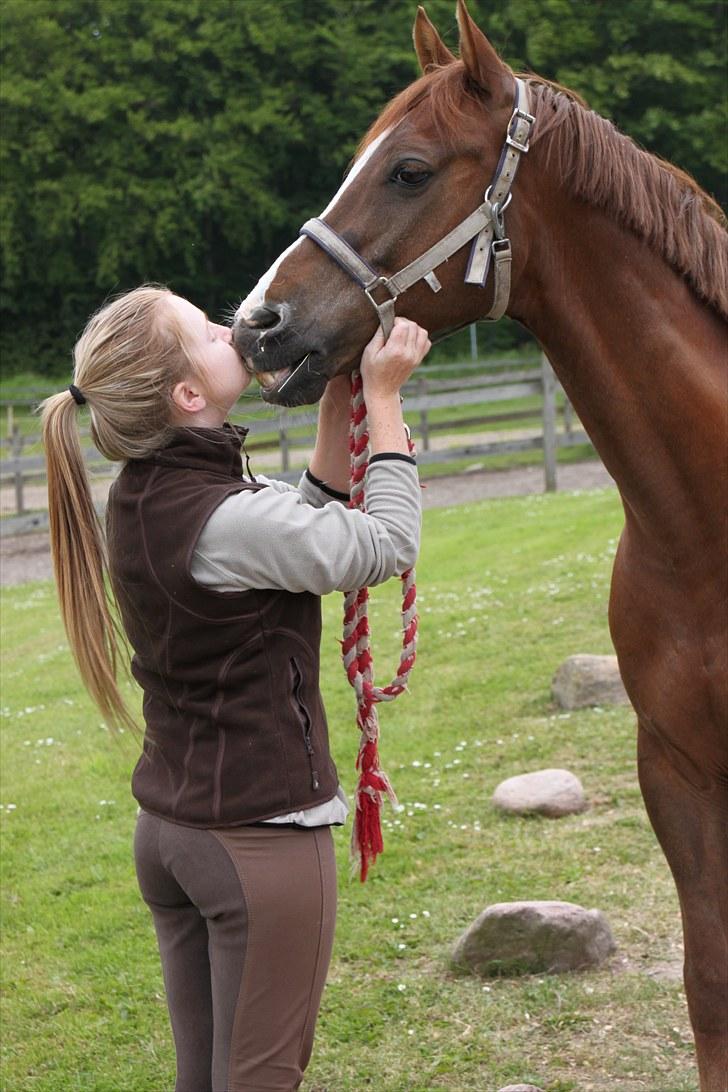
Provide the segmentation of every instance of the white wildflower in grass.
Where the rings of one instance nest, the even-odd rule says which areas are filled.
[[[416,919],[418,916],[418,914],[414,912],[409,914],[410,919]]]
[[[399,983],[397,986],[397,990],[400,992],[405,992],[407,988],[405,983]]]
[[[399,942],[397,946],[398,950],[403,950],[407,948],[407,944],[403,942]]]
[[[393,917],[392,916],[391,921],[394,924],[398,924],[399,922],[399,918],[397,917]]]
[[[428,910],[423,910],[422,912],[422,916],[426,918],[430,918],[431,914]]]

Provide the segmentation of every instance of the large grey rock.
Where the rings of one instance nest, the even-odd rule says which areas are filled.
[[[492,905],[483,911],[457,942],[452,959],[454,966],[485,976],[568,971],[600,964],[614,951],[616,946],[606,917],[600,910],[588,910],[572,903],[556,901],[520,901]]]
[[[603,655],[577,654],[567,658],[557,670],[552,681],[552,698],[563,709],[574,709],[592,706],[630,704],[620,675],[616,655]]]
[[[581,812],[588,806],[580,780],[572,773],[563,769],[547,769],[514,776],[503,781],[497,786],[492,798],[493,804],[504,811],[517,814],[528,814],[535,813],[554,818]]]

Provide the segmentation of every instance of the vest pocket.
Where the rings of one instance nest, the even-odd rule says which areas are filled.
[[[319,779],[317,771],[314,766],[315,751],[311,742],[312,723],[310,715],[303,698],[303,676],[296,658],[290,657],[290,664],[292,683],[292,703],[301,727],[304,743],[308,757],[311,774],[311,785],[314,790],[319,789]]]

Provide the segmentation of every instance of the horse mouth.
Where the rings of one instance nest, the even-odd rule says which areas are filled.
[[[263,400],[268,403],[286,406],[293,406],[317,402],[323,393],[329,378],[314,368],[311,358],[313,354],[309,352],[299,361],[293,365],[269,372],[257,371],[253,373],[260,387]]]

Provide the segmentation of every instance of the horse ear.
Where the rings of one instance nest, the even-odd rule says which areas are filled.
[[[429,19],[423,7],[419,5],[413,28],[413,37],[414,45],[422,71],[426,73],[434,68],[445,66],[457,59],[444,44],[436,29]]]
[[[470,78],[480,87],[495,98],[500,98],[503,92],[510,97],[510,87],[509,70],[499,57],[485,36],[472,19],[463,0],[458,0],[456,13],[460,34],[460,57]]]

